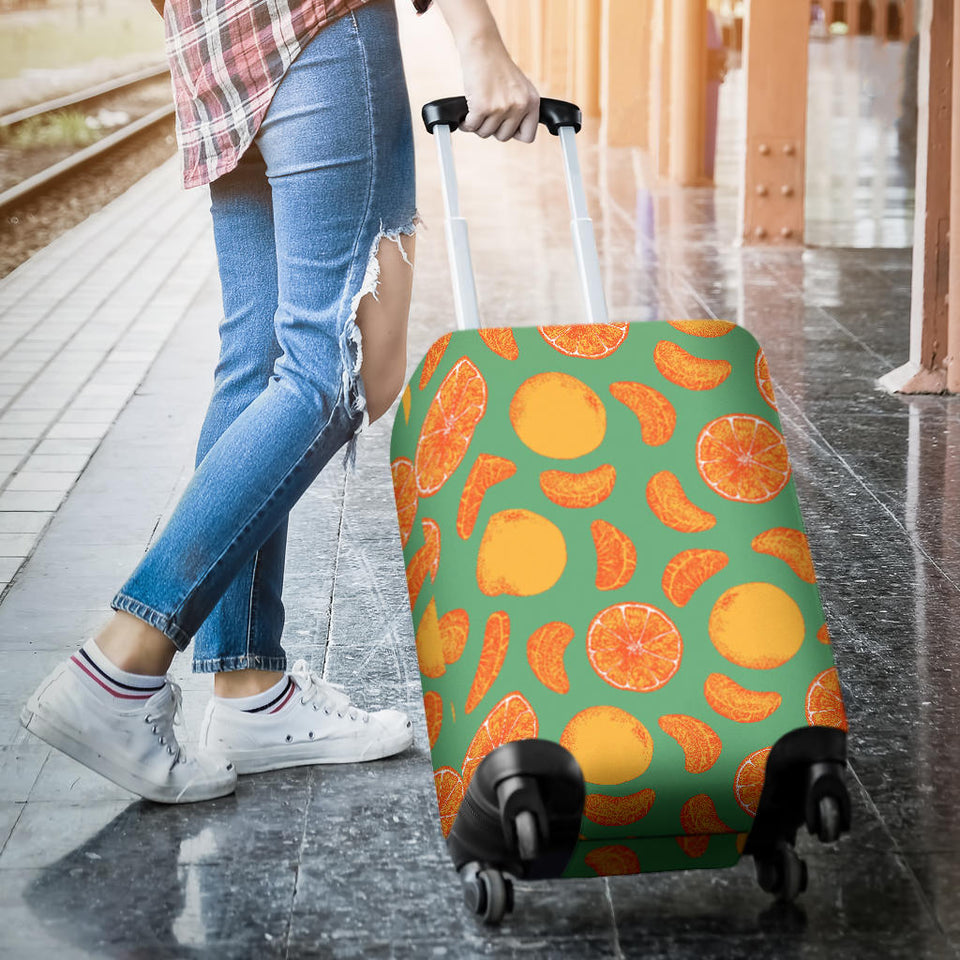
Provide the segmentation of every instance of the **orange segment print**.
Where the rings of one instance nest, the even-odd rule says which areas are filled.
[[[655,791],[650,787],[629,795],[620,797],[596,793],[586,794],[584,816],[593,823],[602,826],[625,826],[633,824],[648,814],[655,800]]]
[[[790,528],[776,527],[759,534],[752,539],[751,546],[757,552],[770,555],[784,561],[799,578],[808,583],[816,583],[816,578],[807,538],[803,532]]]
[[[497,747],[506,743],[525,739],[536,738],[539,727],[538,718],[530,704],[522,694],[517,691],[507,695],[493,707],[484,720],[467,749],[462,768],[463,787],[466,789],[476,769],[484,758]]]
[[[711,837],[707,835],[699,836],[681,836],[675,838],[678,844],[688,856],[695,859],[704,855],[707,851]]]
[[[554,503],[560,506],[570,508],[590,508],[602,502],[613,492],[617,472],[612,464],[604,464],[591,471],[579,474],[555,470],[545,470],[540,475],[540,486],[545,495]]]
[[[465,609],[456,609],[447,612],[439,619],[439,628],[441,639],[442,653],[445,663],[451,664],[457,661],[461,655],[468,639],[469,629],[469,615]]]
[[[493,352],[507,360],[516,360],[520,353],[512,329],[508,328],[480,328],[478,332],[481,339]]]
[[[823,644],[831,644],[831,637],[829,631],[828,626],[825,622],[817,632],[816,637],[819,642]]]
[[[727,566],[729,559],[724,551],[701,549],[691,549],[679,553],[667,564],[662,577],[662,587],[667,598],[678,607],[683,607],[704,582]]]
[[[431,690],[424,693],[423,699],[429,743],[431,749],[435,746],[441,730],[443,713],[443,700],[439,693]]]
[[[729,321],[701,319],[703,320],[682,320],[668,321],[674,328],[684,333],[695,336],[712,338],[724,336],[737,326]]]
[[[768,365],[766,358],[762,349],[758,349],[755,361],[755,380],[759,391],[768,405],[775,410],[777,409],[772,381],[770,377]]]
[[[574,629],[566,623],[557,621],[548,623],[534,631],[528,639],[527,648],[528,663],[536,676],[546,687],[559,694],[568,693],[570,686],[563,659],[566,648],[575,635]]]
[[[430,496],[437,493],[458,467],[466,453],[478,423],[485,413],[487,405],[487,384],[480,372],[468,357],[464,356],[457,361],[445,377],[425,416],[417,444],[414,460],[418,491],[421,496]]]
[[[692,503],[687,497],[678,479],[672,472],[666,470],[653,474],[646,488],[646,496],[648,504],[655,515],[665,525],[679,532],[688,533],[701,532],[711,529],[716,523],[715,516]]]
[[[441,829],[444,837],[448,836],[453,826],[464,795],[464,785],[459,774],[452,767],[444,766],[435,771],[434,782],[440,816]]]
[[[415,641],[420,671],[425,677],[436,678],[445,674],[445,666],[442,650],[442,643],[437,614],[435,598],[432,597],[416,630]]]
[[[633,575],[637,562],[637,551],[631,539],[624,533],[606,521],[598,519],[592,522],[590,528],[594,540],[597,556],[596,588],[602,590],[613,590],[625,586]]]
[[[411,388],[409,382],[403,391],[401,400],[404,417],[404,422],[408,424],[411,410]]]
[[[707,390],[716,388],[728,378],[732,370],[731,364],[727,360],[700,358],[691,354],[678,345],[669,341],[659,341],[654,350],[654,363],[661,374],[668,380],[677,385],[690,390]]]
[[[611,394],[619,401],[625,404],[637,417],[640,423],[642,439],[647,445],[656,446],[666,443],[672,436],[676,423],[676,412],[669,400],[658,391],[642,383],[627,381],[619,381],[610,384]]]
[[[440,530],[438,525],[433,519],[425,518],[421,521],[425,542],[415,553],[406,570],[411,611],[415,608],[416,603],[428,572],[433,582],[437,576],[440,551]]]
[[[662,715],[658,721],[659,726],[668,735],[677,741],[683,751],[685,759],[685,768],[687,772],[697,774],[705,772],[715,764],[720,755],[722,744],[720,738],[712,728],[704,722],[690,715]]]
[[[697,464],[701,477],[715,492],[726,499],[746,503],[762,503],[773,499],[787,486],[791,470],[783,437],[770,423],[759,417],[743,414],[732,414],[715,419],[707,424],[699,435],[696,446]]]
[[[718,815],[712,798],[706,794],[697,794],[684,803],[681,809],[680,817],[681,827],[689,837],[676,839],[688,855],[695,858],[701,856],[706,852],[710,835],[735,832],[724,823]]]
[[[595,359],[600,359],[611,355],[624,341],[628,332],[628,323],[599,323],[593,324],[542,326],[537,328],[544,340],[565,356]]]
[[[849,729],[836,668],[831,667],[817,675],[808,688],[805,703],[806,718],[809,725],[835,727],[845,731]]]
[[[407,457],[397,457],[391,464],[391,471],[396,503],[399,528],[402,546],[406,546],[411,534],[418,507],[418,499],[414,471],[412,462]]]
[[[585,856],[585,862],[600,876],[627,875],[641,873],[639,861],[635,852],[625,845],[619,844],[599,847],[588,852]]]
[[[424,363],[418,385],[420,390],[424,389],[436,370],[446,350],[452,335],[451,333],[446,333],[436,340],[428,350],[424,358]]]
[[[472,533],[486,491],[492,486],[514,475],[517,468],[514,462],[505,458],[480,452],[466,480],[463,493],[460,500],[457,517],[457,531],[462,539],[468,539]]]
[[[498,675],[505,659],[509,642],[509,617],[505,611],[497,611],[490,615],[486,624],[480,659],[465,706],[465,712],[470,713],[475,709],[492,686]]]
[[[771,747],[767,746],[752,753],[742,761],[737,770],[734,779],[734,793],[736,801],[741,808],[752,817],[756,817],[765,777],[765,768]]]
[[[741,723],[759,722],[772,715],[779,707],[782,701],[781,695],[774,691],[765,692],[749,690],[724,674],[710,673],[704,684],[705,698],[712,709],[725,718]]]
[[[588,628],[586,647],[590,663],[599,676],[614,687],[639,692],[651,692],[662,687],[672,678],[679,668],[683,646],[681,636],[673,622],[661,611],[650,605],[638,602],[625,602],[605,608],[593,618]]]

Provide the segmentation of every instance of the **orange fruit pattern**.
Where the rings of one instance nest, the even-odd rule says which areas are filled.
[[[678,714],[661,716],[657,722],[665,733],[677,741],[683,751],[685,759],[685,768],[687,772],[697,774],[705,772],[715,764],[720,755],[722,744],[720,738],[712,728],[703,721],[689,715]]]
[[[563,661],[566,648],[575,635],[574,629],[564,622],[557,621],[546,624],[534,631],[528,639],[527,648],[527,657],[529,665],[540,682],[556,693],[564,694],[569,691],[570,685]]]
[[[519,349],[511,327],[504,328],[479,328],[478,332],[481,339],[493,352],[507,360],[516,360],[519,355]]]
[[[486,623],[482,648],[478,666],[466,701],[465,712],[469,714],[477,707],[496,679],[505,659],[509,642],[509,617],[505,611],[496,611],[489,616]]]
[[[770,407],[775,410],[777,409],[773,385],[770,377],[768,365],[766,358],[762,349],[758,349],[755,361],[755,379],[759,392]]]
[[[548,344],[566,356],[599,359],[609,356],[624,342],[628,332],[628,323],[603,323],[548,326],[537,326],[538,332]]]
[[[637,602],[625,602],[605,608],[595,616],[588,627],[586,647],[590,663],[601,678],[614,687],[639,692],[651,692],[664,686],[675,674],[679,668],[683,646],[681,636],[675,625],[662,611],[648,604]]]
[[[467,750],[461,772],[464,789],[466,789],[476,769],[484,758],[497,747],[506,743],[525,739],[536,738],[539,727],[538,719],[531,705],[518,690],[507,695],[492,708],[478,730]]]
[[[464,785],[459,774],[452,767],[444,766],[436,770],[434,776],[434,782],[440,817],[441,829],[444,837],[448,836],[453,826],[464,795]]]
[[[657,368],[666,379],[677,385],[690,390],[705,390],[714,389],[725,381],[733,370],[731,364],[725,360],[696,357],[672,341],[659,341],[654,350],[654,362]]]
[[[808,687],[805,704],[807,723],[812,726],[826,726],[835,727],[845,731],[849,729],[836,668],[830,667],[817,675]]]
[[[803,532],[791,528],[777,527],[761,533],[754,537],[751,543],[753,549],[757,552],[770,555],[784,561],[801,580],[811,584],[817,582],[807,538]]]
[[[678,478],[671,471],[663,470],[653,475],[646,486],[646,496],[648,504],[657,518],[668,527],[682,533],[704,532],[715,526],[716,516],[696,506],[687,497]]]
[[[478,423],[486,411],[488,391],[486,382],[478,369],[468,357],[464,356],[455,363],[442,382],[424,418],[414,458],[418,492],[422,496],[430,496],[438,492],[460,464],[471,441]]]
[[[423,696],[423,698],[429,743],[431,750],[436,743],[442,727],[443,703],[441,695],[435,691],[427,691]]]
[[[509,459],[484,453],[480,453],[474,463],[467,478],[459,504],[456,527],[461,539],[468,539],[472,533],[486,491],[493,485],[515,475],[517,465]]]
[[[554,503],[562,507],[575,508],[590,508],[602,502],[613,492],[616,479],[616,470],[612,464],[604,464],[591,471],[579,474],[556,470],[547,470],[540,473],[540,486],[545,495]]]
[[[728,555],[722,551],[705,549],[689,549],[678,554],[666,565],[661,582],[663,591],[669,600],[678,607],[683,607],[704,582],[727,566],[729,559]]]
[[[574,715],[561,733],[560,744],[572,753],[580,765],[586,782],[597,784],[619,784],[635,779],[646,771],[653,757],[653,741],[646,727],[629,712],[606,704],[586,708]]]
[[[794,599],[785,591],[775,585],[764,582],[752,582],[732,587],[722,593],[713,606],[707,625],[710,639],[717,650],[725,659],[737,665],[751,669],[768,670],[781,666],[797,654],[804,641],[805,627],[802,612]],[[777,630],[771,630],[770,624],[777,624]]]
[[[391,464],[391,472],[397,508],[398,522],[402,546],[406,546],[411,534],[419,503],[412,461],[405,457],[398,457]]]
[[[752,817],[756,816],[764,782],[766,764],[771,748],[766,746],[748,755],[740,764],[735,774],[734,781],[734,793],[736,801],[741,808]]]
[[[634,544],[627,535],[606,521],[598,519],[592,522],[590,527],[597,555],[597,571],[595,585],[599,590],[611,590],[618,589],[628,583],[634,572],[637,562],[637,553]]]
[[[691,335],[711,338],[723,336],[729,333],[736,325],[728,321],[718,320],[677,320],[669,322],[672,327],[684,333]]]
[[[681,828],[689,835],[718,834],[735,832],[719,818],[713,799],[705,792],[692,797],[683,804],[680,815]]]
[[[628,875],[640,873],[641,869],[636,853],[625,845],[619,844],[599,847],[588,852],[584,858],[587,865],[594,869],[599,876]]]
[[[402,394],[401,401],[404,418],[404,423],[409,423],[412,396],[410,384],[408,382]]]
[[[655,800],[655,791],[650,787],[629,795],[620,797],[597,793],[590,793],[585,796],[584,816],[593,823],[602,826],[625,826],[633,824],[648,814]]]
[[[462,654],[469,635],[469,615],[465,609],[453,609],[439,618],[439,628],[441,639],[443,660],[448,664],[455,663]]]
[[[436,370],[446,350],[453,333],[446,333],[437,339],[428,350],[424,358],[424,362],[418,386],[421,391],[424,389]]]
[[[704,855],[707,851],[711,837],[708,835],[699,835],[695,836],[679,836],[675,838],[678,844],[688,856],[695,859]]]
[[[487,596],[497,596],[505,593],[516,596],[529,596],[546,591],[553,587],[561,577],[567,561],[566,543],[559,527],[546,518],[529,510],[514,509],[499,511],[491,516],[483,533],[477,555],[477,585]]]
[[[438,570],[441,537],[438,524],[433,519],[425,518],[421,522],[425,542],[415,553],[406,571],[411,609],[414,609],[428,571],[431,577],[431,582],[435,581]]]
[[[676,410],[664,395],[653,388],[641,383],[629,381],[619,381],[610,384],[610,393],[619,401],[626,405],[637,417],[640,423],[642,440],[648,445],[657,446],[664,444],[671,438],[676,424]]]
[[[782,701],[781,694],[775,691],[763,692],[748,690],[724,674],[710,673],[704,684],[704,695],[711,708],[725,718],[741,723],[759,722],[772,715],[779,707]]]
[[[783,437],[770,423],[759,417],[743,414],[731,414],[716,419],[707,424],[698,437],[696,449],[698,469],[703,480],[717,493],[725,499],[747,503],[762,503],[773,499],[785,488],[790,478],[791,470]]]
[[[441,638],[435,598],[431,598],[416,630],[415,641],[420,671],[425,677],[436,678],[442,676],[445,672],[445,663],[443,657]]]
[[[819,629],[817,632],[816,637],[819,642],[825,644],[831,644],[831,638],[826,621]]]

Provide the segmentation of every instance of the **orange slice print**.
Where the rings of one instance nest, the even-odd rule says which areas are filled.
[[[807,538],[803,532],[792,528],[776,527],[761,533],[754,537],[751,543],[752,548],[757,552],[770,555],[784,561],[801,580],[811,584],[817,582]]]
[[[505,660],[509,642],[509,617],[505,611],[497,611],[489,616],[486,623],[482,648],[479,662],[465,706],[465,712],[469,714],[477,707],[495,681]]]
[[[689,835],[715,834],[730,833],[736,832],[723,822],[717,812],[713,799],[706,792],[692,797],[683,804],[680,815],[681,828]]]
[[[597,555],[597,571],[595,585],[599,590],[616,590],[627,584],[633,575],[637,562],[637,554],[635,546],[628,536],[606,521],[598,519],[592,522],[590,527]]]
[[[484,453],[480,453],[474,463],[467,478],[458,508],[456,529],[462,539],[468,539],[472,533],[485,494],[490,487],[516,474],[516,464],[509,459]]]
[[[741,723],[750,723],[762,721],[773,714],[780,707],[782,700],[781,695],[774,691],[765,692],[749,690],[724,674],[710,673],[704,684],[705,698],[712,709],[725,718]]]
[[[536,738],[539,727],[538,718],[530,704],[519,691],[507,695],[493,707],[484,720],[467,749],[462,769],[463,784],[466,789],[476,769],[484,758],[497,747],[506,743],[525,739]]]
[[[727,360],[702,358],[694,356],[678,345],[670,341],[659,341],[654,350],[654,362],[657,368],[666,379],[677,385],[687,389],[699,391],[713,389],[723,383],[729,376],[732,370],[731,364]]]
[[[408,382],[402,394],[401,401],[404,418],[404,422],[408,425],[411,408],[411,388]]]
[[[445,377],[425,416],[417,444],[414,460],[418,491],[421,496],[430,496],[437,493],[458,467],[466,453],[478,423],[485,413],[487,404],[487,384],[480,372],[468,357],[464,356],[457,361]]]
[[[635,852],[625,845],[619,844],[595,848],[585,855],[585,862],[600,876],[629,875],[641,873],[639,861]]]
[[[790,660],[800,648],[804,640],[805,626],[801,610],[795,600],[785,591],[775,585],[764,582],[753,582],[733,587],[722,593],[714,605],[708,621],[708,634],[717,651],[727,660],[739,666],[762,670],[776,668]]]
[[[703,480],[717,493],[726,499],[746,503],[762,503],[773,499],[785,488],[790,479],[791,469],[783,437],[770,423],[759,417],[743,414],[732,414],[715,419],[707,424],[699,435],[696,446],[697,466]]]
[[[569,721],[561,734],[560,743],[574,755],[580,765],[585,780],[589,783],[611,785],[627,782],[643,774],[648,768],[653,756],[653,741],[645,726],[631,714],[619,708],[606,705],[600,705],[583,709]]]
[[[807,722],[812,726],[826,726],[835,727],[845,731],[849,729],[836,668],[832,667],[818,674],[811,683],[807,690],[805,706]]]
[[[684,754],[686,771],[695,774],[706,772],[715,764],[720,755],[722,744],[720,738],[712,728],[703,721],[688,715],[662,715],[657,722],[662,730],[680,745]]]
[[[758,349],[755,361],[755,380],[759,391],[768,405],[776,411],[777,408],[772,381],[769,372],[768,364],[764,353],[762,349]]]
[[[425,677],[436,678],[445,674],[445,666],[442,650],[442,642],[440,634],[435,598],[431,598],[426,608],[416,632],[415,641],[420,671]]]
[[[538,326],[539,333],[548,344],[566,356],[582,358],[601,359],[610,355],[622,344],[628,334],[628,323],[593,323],[574,325]]]
[[[819,629],[817,632],[816,637],[819,642],[823,644],[831,644],[831,636],[826,621]]]
[[[619,401],[626,405],[637,417],[640,423],[642,440],[648,445],[657,446],[664,444],[671,438],[676,424],[676,413],[674,407],[665,396],[653,388],[641,383],[629,381],[619,381],[610,384],[611,394]]]
[[[568,693],[570,687],[569,680],[563,662],[563,658],[566,648],[575,635],[574,628],[563,622],[558,621],[547,623],[533,632],[527,642],[527,656],[528,662],[536,677],[549,689],[560,694]]]
[[[424,358],[424,363],[418,385],[420,390],[424,389],[436,370],[446,350],[453,333],[446,333],[437,339],[428,350]]]
[[[453,826],[464,795],[464,785],[459,774],[452,767],[444,766],[436,770],[434,776],[434,782],[440,817],[441,829],[444,837],[448,836]]]
[[[720,337],[729,333],[736,325],[728,321],[718,320],[700,319],[702,320],[681,320],[667,321],[678,331],[695,336],[711,338]]]
[[[655,791],[650,787],[629,795],[620,797],[596,793],[586,794],[584,816],[593,823],[602,826],[625,826],[633,824],[648,814],[655,800]]]
[[[507,594],[518,596],[528,596],[544,592],[554,586],[562,574],[567,560],[566,542],[559,527],[546,518],[529,510],[514,509],[497,512],[491,516],[484,531],[477,555],[477,581],[479,589],[488,596]]]
[[[764,782],[766,764],[771,748],[767,746],[752,753],[743,760],[737,769],[734,779],[734,793],[736,801],[741,808],[752,817],[756,816]]]
[[[679,668],[683,646],[681,636],[675,625],[662,611],[648,604],[637,602],[624,602],[606,608],[595,616],[588,627],[586,647],[590,663],[601,678],[614,687],[639,692],[651,692],[661,688],[672,678]]]
[[[595,506],[604,501],[612,492],[615,486],[616,474],[615,466],[605,463],[591,471],[579,474],[555,470],[545,470],[540,475],[540,486],[545,495],[554,503],[560,506],[570,508],[587,508]]]
[[[418,498],[413,465],[407,457],[397,457],[391,464],[391,471],[397,509],[398,522],[402,546],[406,546],[411,534],[418,507]]]
[[[729,561],[728,555],[723,551],[704,549],[689,549],[678,554],[667,564],[662,577],[662,587],[667,598],[676,606],[683,607],[704,582],[726,567]]]
[[[678,478],[670,471],[664,470],[653,475],[646,486],[646,496],[648,504],[655,515],[663,524],[679,532],[686,533],[703,532],[715,526],[716,516],[696,506],[687,497]]]
[[[512,328],[480,328],[478,332],[481,339],[493,352],[507,360],[516,360],[519,355],[519,350]]]
[[[454,609],[444,614],[439,621],[439,628],[441,639],[442,653],[445,663],[451,664],[457,661],[461,655],[468,639],[469,631],[469,616],[467,611],[463,609]]]
[[[438,569],[440,550],[440,530],[438,525],[433,519],[425,518],[421,521],[425,542],[415,553],[406,569],[406,573],[411,607],[411,611],[415,608],[416,603],[428,572],[431,578],[431,582],[435,581]]]
[[[423,694],[423,699],[429,743],[431,749],[435,746],[441,730],[443,714],[443,701],[441,695],[435,691],[428,691]]]

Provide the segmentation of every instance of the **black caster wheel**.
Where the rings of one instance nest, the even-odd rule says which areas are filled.
[[[480,870],[478,880],[484,886],[485,896],[484,911],[480,914],[484,923],[488,925],[498,925],[506,914],[512,905],[512,885],[499,870],[489,869]]]
[[[841,809],[839,801],[834,796],[826,795],[820,798],[817,809],[817,822],[814,830],[822,843],[827,843],[835,842],[839,837],[841,832]]]
[[[781,903],[791,903],[807,888],[808,878],[807,865],[798,856],[793,848],[785,842],[781,841],[775,850],[766,856],[758,857],[756,861],[757,880],[762,889],[774,895],[775,899]]]

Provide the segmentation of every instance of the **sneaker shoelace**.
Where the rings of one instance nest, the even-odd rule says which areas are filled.
[[[171,768],[178,762],[186,763],[187,759],[182,747],[179,744],[173,726],[182,722],[182,693],[180,685],[168,678],[167,683],[169,688],[170,696],[160,702],[159,707],[155,707],[145,714],[144,721],[148,724],[152,724],[152,732],[157,735],[160,744],[165,746],[167,753],[172,757]]]
[[[306,661],[301,659],[295,662],[290,671],[290,675],[298,685],[302,704],[312,702],[315,710],[322,709],[327,715],[336,712],[339,717],[348,716],[352,720],[361,720],[365,723],[369,721],[369,713],[352,704],[349,697],[338,684],[334,684],[324,680],[314,671],[310,670]]]

